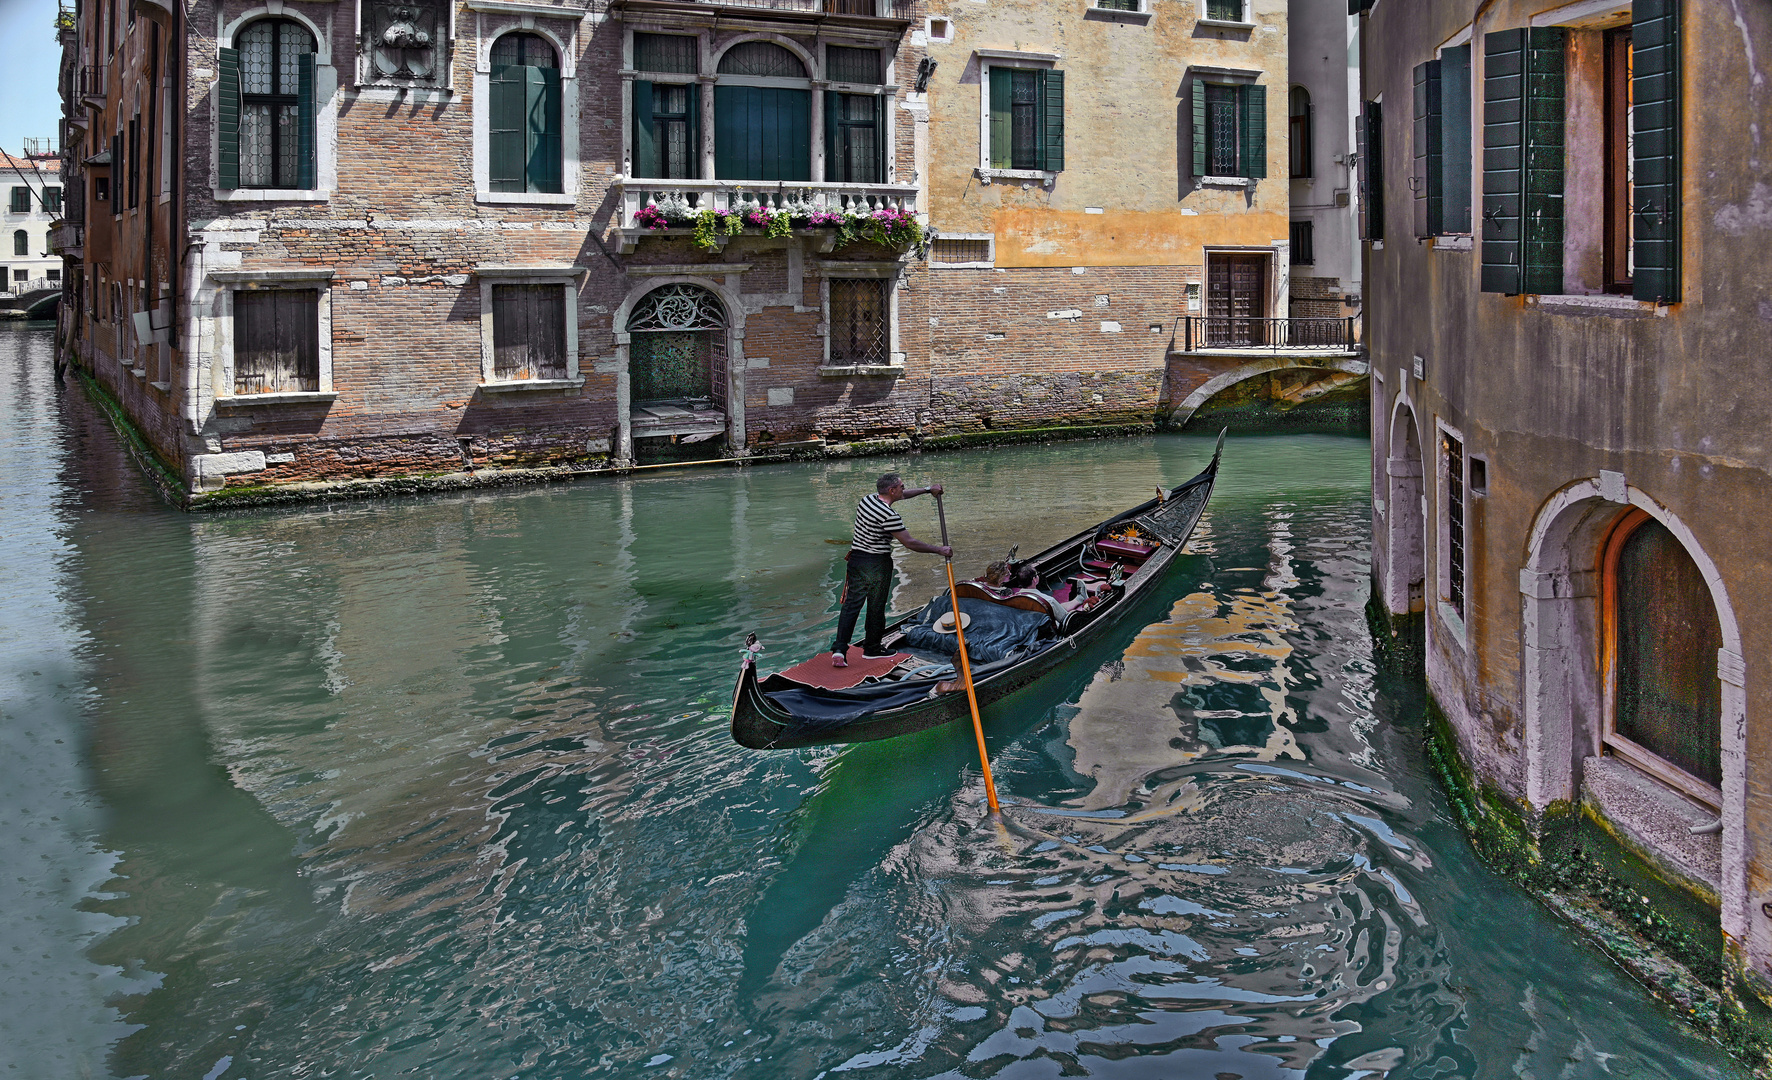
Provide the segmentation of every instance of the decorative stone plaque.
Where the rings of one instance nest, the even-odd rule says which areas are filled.
[[[365,0],[362,15],[362,36],[366,81],[378,83],[429,84],[438,81],[445,35],[441,2],[437,0]]]

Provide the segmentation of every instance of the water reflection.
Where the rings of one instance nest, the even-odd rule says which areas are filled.
[[[10,546],[0,564],[0,702],[10,758],[7,865],[54,867],[14,889],[11,943],[44,959],[5,969],[67,1002],[54,1033],[7,1040],[22,1075],[572,1077],[983,1076],[1468,1076],[1740,1076],[1537,908],[1475,865],[1422,776],[1413,702],[1377,685],[1363,631],[1367,446],[1357,439],[1235,439],[1204,532],[1160,596],[1114,638],[988,716],[996,776],[1009,805],[1000,825],[986,817],[969,733],[961,728],[849,749],[765,754],[732,746],[725,715],[740,640],[756,629],[779,667],[828,641],[847,517],[882,468],[944,481],[963,571],[1017,544],[1030,552],[1199,469],[1211,440],[1181,437],[722,472],[266,512],[187,516],[160,508],[88,404],[54,394],[44,347],[0,353],[22,391],[6,401],[0,460],[31,486],[0,504]],[[919,603],[938,588],[939,562],[906,558],[896,606]],[[933,503],[904,504],[912,532],[935,535]]]

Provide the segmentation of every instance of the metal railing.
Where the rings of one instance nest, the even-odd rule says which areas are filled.
[[[81,65],[77,74],[78,96],[83,99],[93,99],[101,104],[106,96],[105,81],[105,70],[103,65]]]
[[[1211,316],[1183,316],[1183,351],[1191,352],[1209,349],[1331,350],[1352,351],[1356,346],[1354,318],[1266,318]]]
[[[680,201],[695,213],[705,209],[742,212],[751,208],[809,207],[815,211],[831,211],[893,209],[914,213],[918,188],[914,185],[893,184],[889,185],[783,182],[765,186],[766,182],[746,181],[670,180],[628,177],[616,181],[621,201],[620,228],[645,228],[635,220],[639,212],[650,204],[666,205]]]
[[[910,7],[908,0],[692,0],[692,2],[722,6],[884,18],[905,17]]]

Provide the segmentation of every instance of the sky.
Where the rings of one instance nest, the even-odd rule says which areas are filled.
[[[25,137],[49,138],[55,147],[61,107],[56,84],[61,52],[53,25],[58,0],[0,0],[0,146],[15,155],[21,153]]]

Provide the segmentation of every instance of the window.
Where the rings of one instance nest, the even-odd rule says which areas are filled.
[[[807,181],[811,179],[810,123],[811,84],[805,64],[792,51],[772,42],[753,40],[734,45],[720,58],[715,89],[715,161],[718,180]]]
[[[1292,87],[1289,97],[1290,108],[1289,121],[1290,177],[1295,178],[1309,178],[1313,177],[1312,108],[1309,92],[1303,87]]]
[[[989,235],[971,236],[941,236],[932,241],[930,261],[935,266],[975,266],[988,267],[993,265],[994,257],[992,249],[993,238]]]
[[[1613,752],[1715,807],[1721,780],[1720,744],[1722,701],[1717,666],[1723,643],[1716,611],[1701,571],[1670,529],[1639,509],[1625,512],[1608,539],[1602,569],[1602,622],[1609,705],[1604,741]]]
[[[1635,0],[1629,28],[1608,32],[1558,27],[1514,28],[1484,35],[1484,171],[1482,229],[1482,291],[1508,294],[1574,291],[1618,291],[1642,301],[1672,303],[1681,297],[1679,0]],[[1600,138],[1586,141],[1603,149],[1601,154],[1567,155],[1569,102],[1576,79],[1603,103]],[[1581,280],[1588,264],[1601,267],[1601,280]],[[1584,256],[1565,266],[1565,253],[1570,249]],[[1566,220],[1565,211],[1583,216]]]
[[[1310,221],[1292,221],[1290,225],[1290,262],[1294,265],[1313,265],[1315,261],[1314,254],[1314,223]]]
[[[500,381],[536,379],[561,380],[567,378],[565,291],[559,284],[497,284],[492,287],[494,338],[493,378]]]
[[[1140,10],[1139,4],[1141,0],[1094,0],[1093,6],[1099,8],[1135,12]]]
[[[1223,84],[1194,79],[1192,83],[1193,163],[1195,176],[1258,178],[1266,176],[1267,153],[1265,111],[1266,88],[1253,83]]]
[[[844,82],[867,85],[878,85],[882,84],[881,56],[879,50],[827,46],[827,78],[834,82]]]
[[[124,154],[125,145],[121,133],[111,136],[109,154],[112,170],[118,181],[113,192],[111,210],[114,215],[120,215],[124,207],[124,179],[126,165]]]
[[[635,304],[625,324],[630,333],[629,358],[630,400],[637,403],[665,401],[707,402],[722,409],[726,406],[729,376],[728,363],[729,330],[725,307],[715,293],[698,285],[680,282],[665,285],[646,294]]]
[[[47,186],[44,191],[43,200],[46,210],[53,214],[61,214],[63,206],[63,189],[58,186]]]
[[[881,183],[884,175],[882,155],[885,143],[883,98],[875,96],[828,92],[825,119],[827,144],[826,153],[826,179],[831,182],[854,183]]]
[[[1205,18],[1217,21],[1240,22],[1247,21],[1244,4],[1244,0],[1205,0]]]
[[[562,193],[562,94],[557,55],[552,45],[538,34],[512,33],[500,37],[492,46],[489,91],[489,189],[494,192],[529,192]]]
[[[109,180],[107,176],[95,176],[93,180],[93,199],[95,203],[108,203],[110,199]]]
[[[1361,236],[1368,241],[1383,241],[1385,232],[1383,167],[1384,155],[1382,105],[1377,101],[1364,102],[1356,131],[1360,180]]]
[[[27,186],[13,186],[11,190],[10,213],[21,214],[30,212],[31,193]]]
[[[1064,73],[1058,70],[993,67],[989,68],[990,134],[990,160],[991,168],[1058,172],[1064,170]]]
[[[829,279],[829,363],[833,365],[884,365],[890,363],[889,300],[890,281],[883,278],[833,278]]]
[[[15,257],[29,256],[29,239],[27,231],[23,229],[17,229],[13,235],[13,248]]]
[[[1463,441],[1450,431],[1442,429],[1442,480],[1444,537],[1441,598],[1461,621],[1466,617],[1465,455]]]
[[[140,181],[142,148],[140,138],[140,119],[139,114],[128,121],[128,206],[132,209],[139,207],[140,195]]]
[[[634,66],[637,71],[686,76],[680,83],[641,78],[633,81],[633,176],[644,177],[699,179],[701,172],[701,117],[699,84],[692,78],[698,69],[698,38],[685,36],[638,33],[634,34]]]
[[[55,268],[51,268],[46,271],[47,280],[53,283],[59,283],[61,278],[61,271]]]
[[[240,395],[320,391],[318,324],[319,291],[315,289],[256,289],[236,291],[233,295],[233,394]]]
[[[1628,27],[1607,31],[1604,40],[1604,142],[1605,228],[1603,258],[1605,290],[1610,293],[1632,294],[1632,261],[1631,208],[1634,204],[1632,146],[1633,121],[1631,68],[1632,64],[1632,31]]]
[[[28,281],[28,270],[22,269],[15,269],[13,272],[13,278],[16,283],[22,283]]]
[[[1410,184],[1413,195],[1412,225],[1416,237],[1468,234],[1470,213],[1471,135],[1470,50],[1468,45],[1443,50],[1440,58],[1416,66],[1414,72],[1412,143],[1413,160]]]
[[[218,187],[227,191],[241,188],[310,189],[315,187],[315,62],[314,39],[304,26],[288,19],[267,19],[252,23],[235,36],[235,47],[218,50]],[[136,185],[133,149],[137,135],[132,121],[130,186],[133,197]]]

